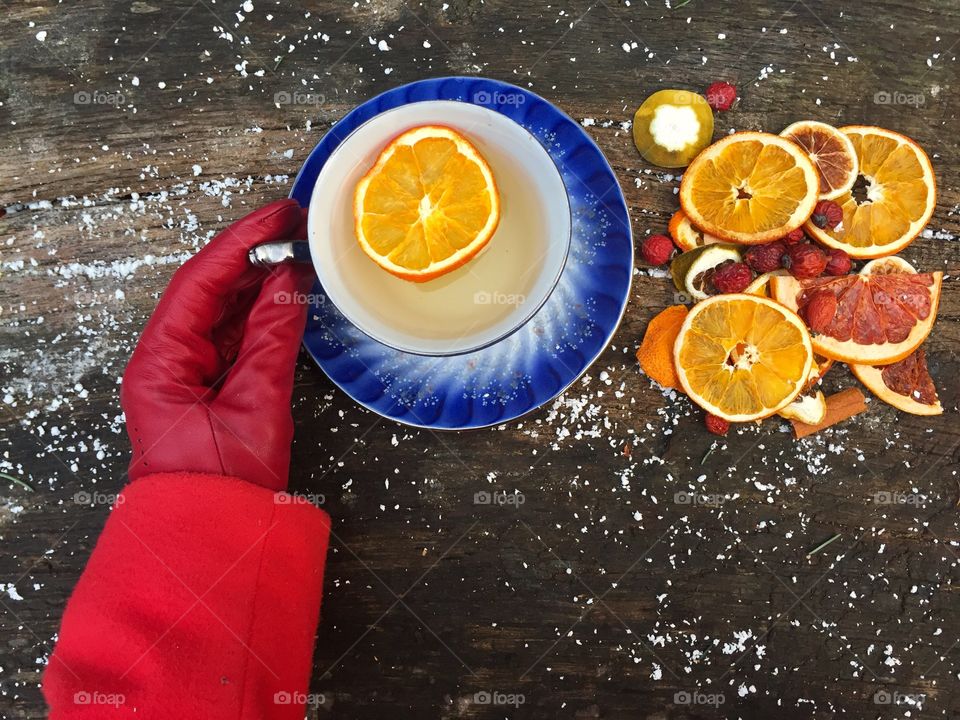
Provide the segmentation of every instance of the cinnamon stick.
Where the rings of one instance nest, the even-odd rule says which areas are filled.
[[[809,424],[799,421],[791,420],[796,438],[799,439],[819,432],[849,418],[866,411],[867,407],[863,393],[858,388],[848,388],[826,398],[826,413],[824,419],[819,424]]]

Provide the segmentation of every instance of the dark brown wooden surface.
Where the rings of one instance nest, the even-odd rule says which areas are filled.
[[[700,90],[720,78],[737,84],[742,98],[716,129],[779,129],[798,118],[881,125],[915,137],[934,159],[941,197],[928,234],[903,253],[916,266],[950,272],[928,352],[946,412],[934,420],[907,416],[875,402],[864,416],[799,444],[773,419],[716,443],[689,402],[664,398],[636,368],[632,353],[650,316],[673,299],[669,280],[638,273],[625,321],[600,361],[554,406],[495,430],[439,435],[395,425],[358,408],[303,357],[296,387],[292,488],[325,495],[334,526],[311,690],[324,696],[309,718],[960,717],[958,607],[958,427],[960,221],[957,52],[960,2],[691,2],[672,10],[661,0],[536,3],[524,0],[322,3],[196,0],[63,3],[7,0],[0,25],[0,315],[0,470],[29,484],[4,483],[0,515],[0,714],[16,719],[46,716],[38,686],[64,606],[109,512],[106,504],[78,505],[77,492],[111,494],[122,488],[128,448],[117,399],[118,380],[137,336],[174,268],[219,228],[269,200],[284,196],[300,164],[328,127],[355,104],[393,86],[428,76],[477,73],[528,86],[585,124],[614,166],[627,197],[636,235],[663,230],[676,205],[677,174],[650,168],[636,153],[624,124],[647,93],[667,86]],[[475,491],[522,491],[520,508],[475,506]],[[675,493],[695,489],[730,496],[720,508],[678,504]],[[683,705],[676,693],[723,694],[722,706]],[[877,691],[924,697],[920,706],[876,704]],[[523,696],[518,707],[475,703],[482,691]],[[275,93],[312,93],[308,104],[274,104]],[[831,390],[856,383],[844,368],[827,376]],[[877,493],[901,493],[899,505],[877,504]],[[808,559],[805,553],[837,533],[840,538]]]

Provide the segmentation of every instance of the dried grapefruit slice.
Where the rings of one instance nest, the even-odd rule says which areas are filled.
[[[799,280],[790,276],[775,276],[770,279],[771,297],[806,318],[806,308],[814,297],[831,298],[836,302],[817,302],[822,307],[826,305],[835,307],[832,317],[818,318],[812,339],[814,350],[825,357],[847,362],[874,365],[886,365],[904,358],[920,345],[929,333],[934,323],[939,303],[943,272],[917,274],[903,273],[865,275],[861,274]]]
[[[771,299],[745,294],[726,294],[712,297],[697,304],[690,310],[679,332],[674,349],[675,366],[681,387],[696,403],[709,412],[731,422],[744,422],[769,416],[790,403],[803,389],[813,361],[813,354],[809,333],[797,315]]]
[[[678,210],[671,218],[668,226],[668,230],[675,243],[683,252],[707,245],[722,242],[720,239],[696,228],[682,210]]]
[[[781,132],[781,136],[792,140],[804,148],[817,168],[820,184],[820,198],[832,200],[848,192],[852,189],[858,174],[858,160],[854,146],[849,137],[834,127],[825,123],[814,121],[800,121],[790,125]]]
[[[818,199],[819,182],[816,168],[804,150],[792,141],[772,134],[757,132],[741,132],[727,136],[702,151],[692,162],[682,177],[680,192],[681,207],[692,223],[705,232],[725,240],[745,244],[756,244],[775,240],[800,227],[811,215]]]
[[[851,364],[850,369],[859,380],[875,395],[885,402],[902,411],[918,415],[942,415],[943,409],[927,366],[924,349],[922,346],[896,363],[877,367],[868,365]]]
[[[357,184],[354,195],[354,232],[362,249],[376,263],[395,276],[415,282],[425,282],[450,272],[473,258],[491,239],[500,220],[500,204],[498,192],[491,169],[477,149],[460,133],[444,126],[421,126],[404,132],[388,144],[372,167]]]
[[[839,129],[852,141],[858,157],[859,174],[866,182],[865,199],[858,201],[852,192],[845,192],[834,200],[843,208],[843,222],[835,229],[821,229],[809,221],[803,228],[811,237],[832,248],[840,249],[857,258],[875,258],[893,254],[905,247],[921,232],[933,214],[936,202],[936,184],[932,166],[926,153],[912,140],[895,132],[872,126],[847,126]]]

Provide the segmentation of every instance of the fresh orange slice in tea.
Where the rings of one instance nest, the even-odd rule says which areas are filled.
[[[932,165],[926,153],[913,140],[894,132],[873,126],[847,126],[839,129],[851,140],[858,157],[859,175],[867,183],[863,197],[857,200],[857,190],[845,192],[834,200],[843,210],[843,222],[835,229],[820,229],[811,220],[804,227],[807,234],[826,246],[842,250],[856,258],[875,258],[895,254],[908,245],[923,229],[933,214],[936,202],[936,184]]]
[[[682,178],[680,192],[681,207],[692,223],[704,232],[728,241],[746,244],[764,243],[780,238],[799,227],[810,217],[818,201],[819,185],[817,170],[805,151],[791,140],[767,133],[755,132],[740,132],[726,137],[703,150],[688,167]]]
[[[675,366],[681,386],[693,401],[709,412],[732,422],[744,422],[767,417],[789,404],[805,387],[813,362],[813,352],[809,333],[802,320],[793,312],[768,298],[743,294],[726,294],[711,297],[695,305],[689,312],[681,328],[674,347]]]
[[[500,217],[500,199],[492,171],[478,150],[463,135],[448,127],[432,125],[409,129],[389,143],[371,168],[356,186],[354,197],[354,221],[356,237],[362,249],[373,261],[395,276],[414,282],[426,282],[451,272],[475,257],[488,243],[496,230]]]
[[[820,183],[820,198],[832,200],[850,191],[857,179],[859,165],[854,145],[848,136],[836,128],[823,122],[811,121],[800,121],[792,124],[783,130],[780,135],[796,142],[807,152],[818,171]]]

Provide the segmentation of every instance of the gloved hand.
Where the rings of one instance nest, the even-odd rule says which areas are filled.
[[[304,214],[294,200],[282,200],[266,206],[228,227],[175,273],[143,333],[123,377],[120,397],[133,450],[129,473],[131,479],[162,472],[196,472],[237,477],[274,490],[287,488],[293,425],[290,408],[295,363],[308,309],[295,295],[308,292],[314,275],[308,266],[281,266],[270,269],[254,268],[247,260],[247,250],[263,242],[305,238]]]

